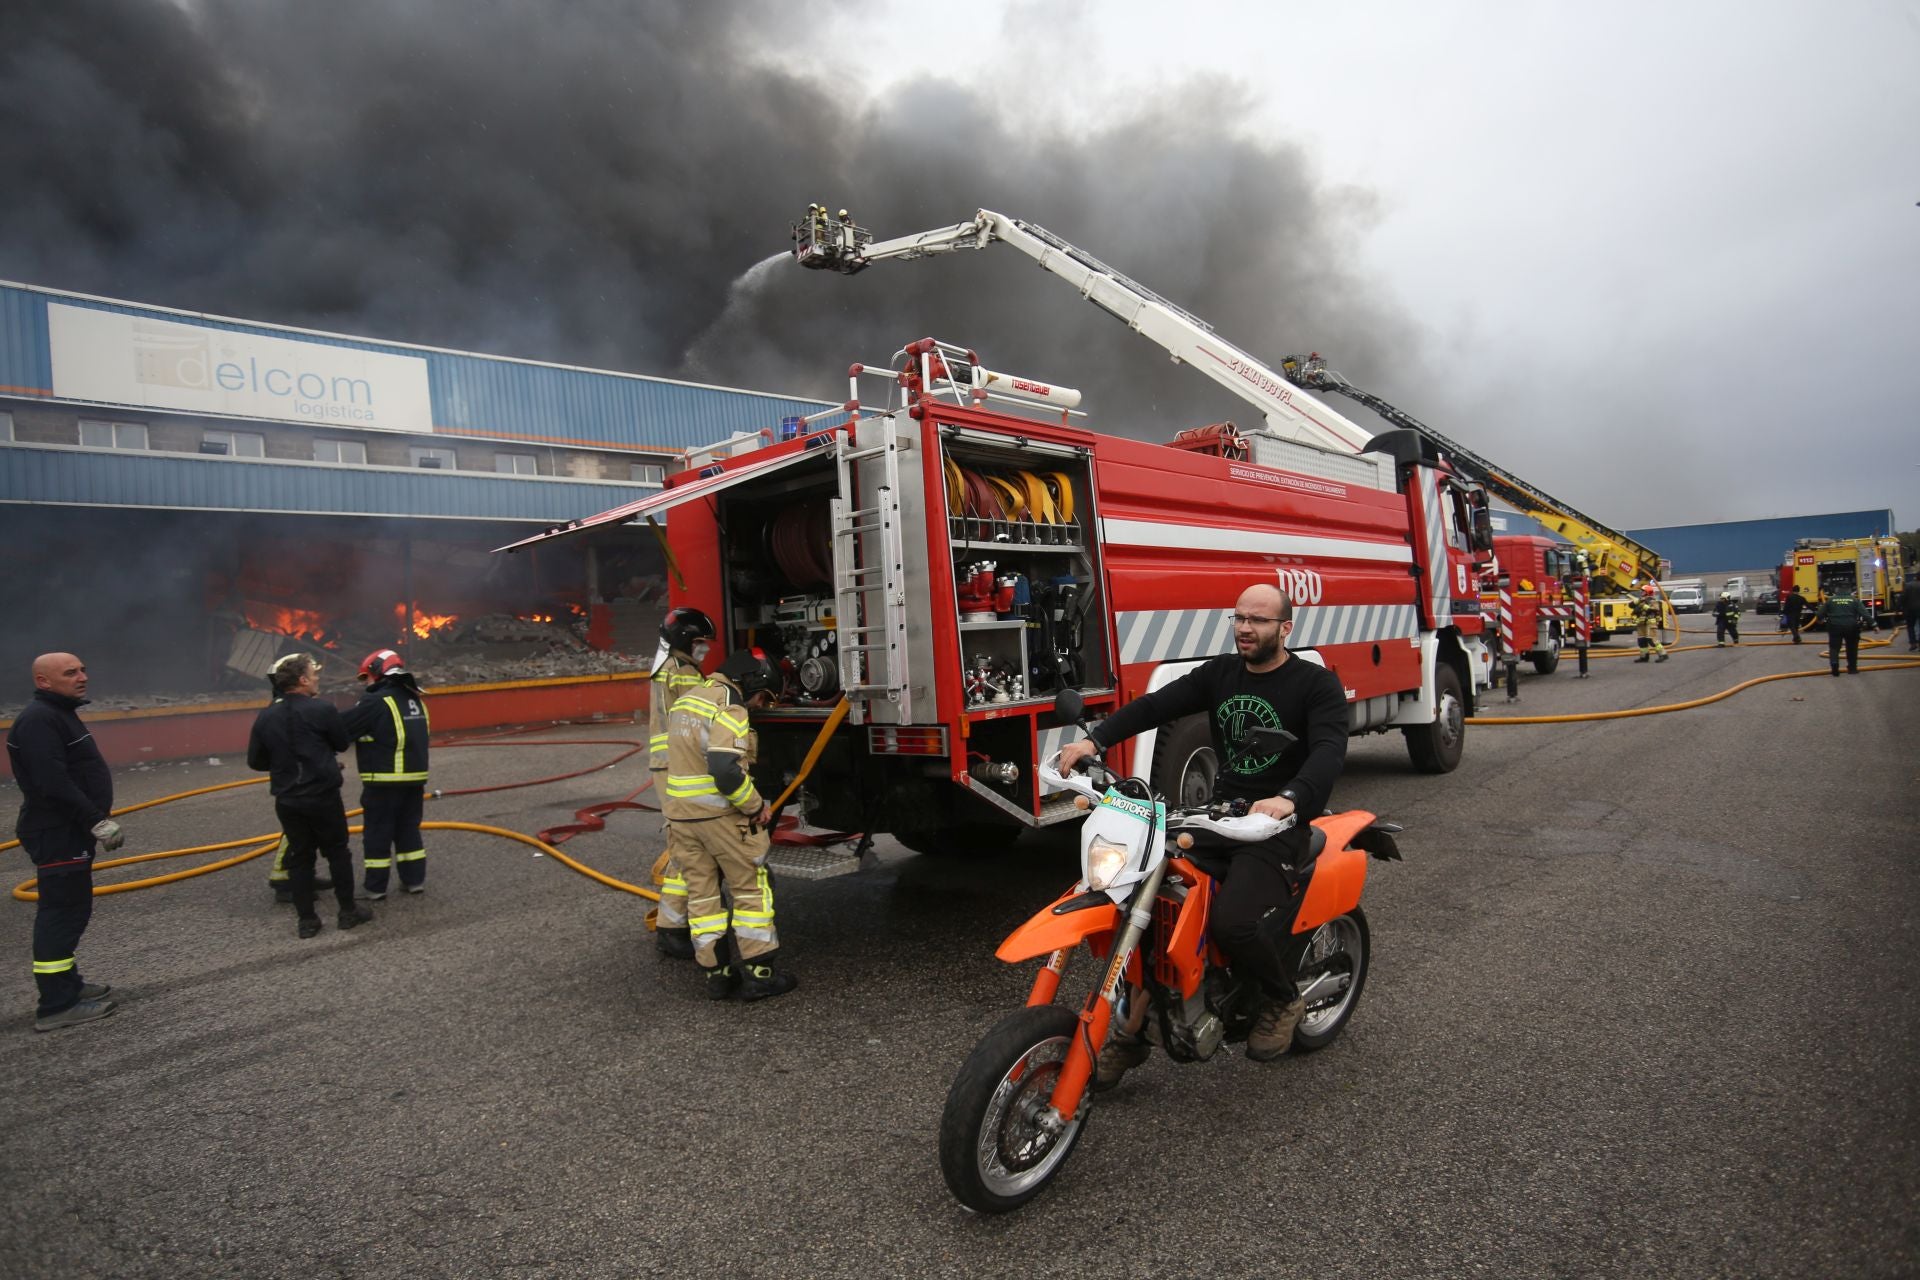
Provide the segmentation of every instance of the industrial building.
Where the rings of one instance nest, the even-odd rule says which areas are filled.
[[[1815,538],[1845,539],[1887,536],[1898,532],[1891,509],[1871,509],[1858,511],[1817,514],[1628,530],[1628,534],[1668,558],[1675,576],[1778,568],[1798,539]]]
[[[269,651],[299,646],[335,648],[346,676],[367,647],[453,637],[470,618],[495,618],[493,654],[586,648],[649,655],[663,579],[661,552],[646,529],[582,548],[565,544],[510,558],[491,551],[538,528],[608,509],[661,486],[693,450],[821,410],[817,401],[278,326],[0,282],[0,589],[11,617],[0,645],[0,672],[13,673],[0,707],[25,701],[29,661],[39,651],[72,650],[89,660],[98,699],[164,702],[235,690],[256,701]]]

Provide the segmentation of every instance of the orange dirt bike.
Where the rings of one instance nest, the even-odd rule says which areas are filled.
[[[1066,893],[1013,932],[995,953],[1010,964],[1045,957],[1025,1007],[1000,1021],[976,1045],[951,1085],[940,1125],[940,1161],[949,1188],[966,1207],[981,1212],[1011,1211],[1041,1192],[1063,1166],[1083,1132],[1094,1095],[1092,1079],[1099,1052],[1116,1029],[1145,1034],[1179,1063],[1206,1061],[1225,1043],[1244,1041],[1264,996],[1256,981],[1236,979],[1208,935],[1209,904],[1234,842],[1266,841],[1292,826],[1232,802],[1172,810],[1139,779],[1118,777],[1095,757],[1089,762],[1110,780],[1103,788],[1084,775],[1058,773],[1056,755],[1039,769],[1045,783],[1077,792],[1089,813],[1081,833],[1081,877]],[[1336,1038],[1360,1000],[1370,961],[1370,934],[1360,903],[1369,858],[1398,859],[1392,826],[1358,809],[1314,820],[1295,934],[1311,932],[1296,978],[1307,1007],[1293,1037],[1295,1051],[1320,1050]],[[1082,947],[1106,962],[1104,975],[1078,1012],[1053,1002],[1071,957]],[[1082,699],[1070,690],[1055,703],[1059,719],[1084,725]],[[1250,741],[1277,753],[1293,738],[1282,729],[1254,729]]]

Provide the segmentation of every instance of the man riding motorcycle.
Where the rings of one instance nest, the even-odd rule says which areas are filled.
[[[1246,1044],[1249,1059],[1269,1062],[1286,1053],[1305,1007],[1293,978],[1310,935],[1290,932],[1311,870],[1306,865],[1311,819],[1324,812],[1344,763],[1350,719],[1343,686],[1333,674],[1315,663],[1295,660],[1284,645],[1293,628],[1291,599],[1274,585],[1256,584],[1241,594],[1231,619],[1237,653],[1215,657],[1163,687],[1134,700],[1061,751],[1060,772],[1068,772],[1086,757],[1146,730],[1195,713],[1206,713],[1219,770],[1214,784],[1214,800],[1245,800],[1253,812],[1283,819],[1298,812],[1301,821],[1273,840],[1234,851],[1216,894],[1209,930],[1239,976],[1257,978],[1266,996]],[[1095,1086],[1110,1089],[1127,1070],[1144,1062],[1151,1050],[1139,1032],[1143,1011],[1137,1011],[1100,1053]],[[1247,728],[1284,728],[1296,741],[1277,753],[1253,743]]]

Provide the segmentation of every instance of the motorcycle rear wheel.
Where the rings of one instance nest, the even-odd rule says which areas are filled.
[[[941,1169],[951,1192],[969,1209],[983,1213],[1004,1213],[1020,1206],[1044,1190],[1071,1153],[1083,1130],[1093,1094],[1090,1085],[1078,1110],[1058,1135],[1048,1135],[1036,1119],[1046,1107],[1079,1021],[1071,1010],[1053,1005],[1024,1008],[1002,1020],[983,1037],[964,1062],[950,1090],[942,1116],[939,1145]]]
[[[1370,965],[1371,949],[1369,928],[1363,910],[1357,904],[1351,911],[1326,922],[1317,929],[1302,958],[1298,982],[1304,991],[1313,976],[1325,971],[1347,971],[1351,980],[1336,1000],[1309,1005],[1296,1029],[1293,1047],[1298,1052],[1311,1052],[1325,1047],[1335,1039],[1358,1005]]]

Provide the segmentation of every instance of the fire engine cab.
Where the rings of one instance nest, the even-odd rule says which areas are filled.
[[[671,478],[664,491],[514,545],[665,518],[665,539],[681,580],[673,599],[705,610],[719,622],[721,647],[760,646],[786,675],[779,705],[754,717],[760,743],[756,781],[775,796],[813,759],[799,796],[814,825],[895,836],[913,848],[995,838],[1077,816],[1069,793],[1043,793],[1034,766],[1061,746],[1066,730],[1049,722],[1052,700],[1064,688],[1080,690],[1096,717],[1233,648],[1228,613],[1248,584],[1272,581],[1296,601],[1292,651],[1335,672],[1347,692],[1354,734],[1400,731],[1419,770],[1445,773],[1459,762],[1475,697],[1493,678],[1477,587],[1492,544],[1483,496],[1417,431],[1389,430],[1359,454],[1268,434],[1204,428],[1167,445],[1101,435],[1078,410],[1078,391],[985,368],[972,351],[927,339],[909,344],[885,367],[852,366],[848,402],[801,423],[796,438],[714,457]],[[1206,797],[1218,765],[1198,717],[1132,740],[1115,763],[1187,803]],[[884,407],[862,405],[861,378],[888,385]],[[1339,416],[1296,391],[1303,411]]]

